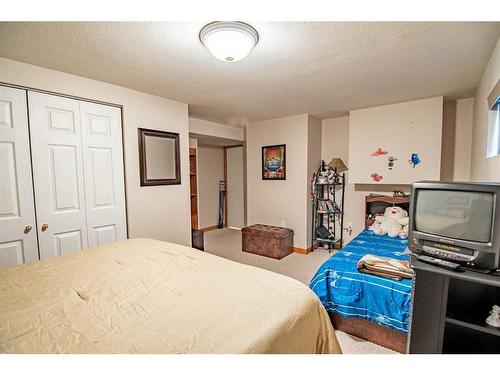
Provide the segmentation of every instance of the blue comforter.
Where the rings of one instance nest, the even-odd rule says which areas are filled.
[[[386,235],[378,236],[366,228],[339,252],[335,254],[322,265],[310,283],[310,288],[316,293],[327,310],[341,315],[345,317],[362,318],[400,331],[407,332],[410,315],[412,280],[405,279],[398,281],[358,272],[357,263],[365,254],[370,254],[408,261],[409,255],[405,253],[408,241],[397,238],[391,238]]]

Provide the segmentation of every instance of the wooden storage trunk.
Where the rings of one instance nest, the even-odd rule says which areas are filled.
[[[293,230],[286,228],[272,226],[259,224],[256,224],[242,229],[242,251],[270,257],[277,259],[281,259],[293,252]]]

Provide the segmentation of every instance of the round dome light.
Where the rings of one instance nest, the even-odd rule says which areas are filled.
[[[226,22],[217,21],[208,24],[201,29],[199,36],[200,40],[215,58],[225,62],[235,62],[241,60],[246,57],[258,41],[259,37],[257,32],[254,28],[247,24],[242,22]]]

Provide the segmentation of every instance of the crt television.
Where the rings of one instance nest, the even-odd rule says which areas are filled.
[[[462,182],[458,183],[444,182],[423,181],[414,183],[412,187],[410,206],[409,235],[409,248],[414,253],[424,253],[431,256],[463,264],[467,266],[485,269],[496,269],[500,267],[500,184],[490,183],[470,183]]]

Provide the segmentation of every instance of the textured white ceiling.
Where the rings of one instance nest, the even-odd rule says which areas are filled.
[[[160,23],[124,23],[120,22],[76,23],[5,23],[0,23],[0,56],[112,83],[188,103],[191,116],[233,125],[241,125],[247,122],[302,113],[308,113],[324,118],[344,114],[347,110],[440,95],[455,99],[472,95],[500,34],[500,23],[403,22],[250,22],[260,33],[259,43],[245,60],[231,64],[215,60],[198,40],[198,33],[203,23],[164,22]]]

